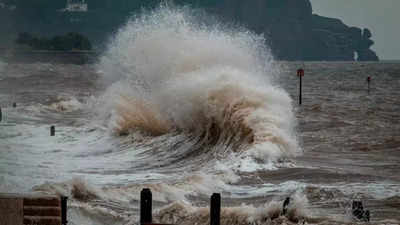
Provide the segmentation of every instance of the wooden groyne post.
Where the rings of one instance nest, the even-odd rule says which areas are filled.
[[[67,205],[68,197],[62,196],[61,197],[61,224],[63,225],[67,225],[68,221],[67,220]]]
[[[55,136],[55,126],[51,126],[50,129],[50,136]]]
[[[221,196],[219,193],[215,193],[211,196],[210,205],[210,225],[220,225],[221,204]]]
[[[140,224],[151,224],[152,222],[152,194],[150,189],[146,188],[141,191],[140,200]]]
[[[145,188],[141,191],[140,198],[140,224],[143,225],[168,225],[166,224],[156,224],[152,222],[152,193],[150,189],[149,188]],[[220,225],[221,211],[221,196],[219,193],[215,193],[211,195],[210,204],[210,225]]]

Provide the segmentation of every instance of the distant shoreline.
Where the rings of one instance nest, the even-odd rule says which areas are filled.
[[[96,62],[96,60],[101,53],[96,51],[75,50],[71,51],[64,51],[42,50],[30,50],[10,49],[0,48],[0,60],[7,62],[16,63],[28,63],[41,62],[50,63],[73,64],[90,64]]]
[[[37,62],[48,63],[73,64],[91,64],[95,63],[102,52],[98,51],[76,50],[68,51],[46,50],[30,50],[14,49],[0,48],[0,61],[11,63],[33,63]],[[396,60],[390,60],[370,61],[328,61],[324,60],[318,61],[298,61],[276,60],[277,62],[302,63],[304,62],[309,63],[317,62],[338,63],[342,62],[343,63],[400,63],[400,59]]]

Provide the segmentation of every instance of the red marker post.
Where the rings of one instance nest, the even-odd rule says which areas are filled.
[[[297,70],[297,75],[299,78],[299,105],[303,104],[302,103],[302,78],[304,75],[304,69],[301,68]]]

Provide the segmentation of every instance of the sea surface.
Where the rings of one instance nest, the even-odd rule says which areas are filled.
[[[217,192],[222,194],[222,225],[258,224],[347,224],[362,223],[351,216],[352,201],[360,200],[371,213],[371,224],[400,224],[400,62],[280,62],[273,59],[263,38],[243,29],[204,25],[186,9],[161,8],[129,21],[111,40],[107,51],[93,64],[82,65],[38,63],[12,63],[0,62],[0,104],[3,119],[0,123],[0,193],[36,192],[69,196],[68,219],[70,225],[138,224],[140,191],[149,187],[153,193],[154,221],[164,223],[205,225],[209,223],[208,207],[211,194]],[[299,79],[296,75],[297,68],[304,68],[302,106],[298,104]],[[286,196],[291,198],[288,215],[275,219],[279,215]],[[56,136],[50,137],[50,128],[53,124],[56,128]],[[371,79],[369,92],[366,79],[369,75]]]

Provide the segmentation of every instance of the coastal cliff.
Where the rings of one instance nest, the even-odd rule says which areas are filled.
[[[281,60],[336,61],[376,61],[380,59],[370,48],[374,43],[371,30],[348,26],[340,20],[313,14],[312,6],[310,0],[253,0],[249,1],[237,0],[173,0],[176,5],[189,5],[195,8],[202,8],[223,20],[243,25],[259,34],[263,34],[275,58]],[[112,34],[131,16],[145,8],[151,9],[158,6],[162,0],[143,1],[135,0],[87,0],[89,11],[84,13],[65,12],[59,9],[65,4],[64,0],[41,0],[42,8],[34,7],[32,2],[19,0],[16,4],[16,8],[11,11],[0,7],[0,19],[6,24],[12,24],[12,27],[0,27],[0,33],[4,34],[0,41],[4,43],[4,37],[10,39],[19,32],[28,32],[47,35],[55,35],[73,31],[81,33],[88,36],[97,49],[101,49],[109,39]],[[43,4],[47,1],[51,3]]]
[[[312,6],[309,0],[255,0],[251,1],[231,0],[225,0],[216,6],[219,14],[228,19],[237,21],[244,24],[256,32],[264,34],[273,53],[276,58],[284,60],[306,60],[347,61],[357,60],[362,61],[376,61],[380,59],[370,48],[374,43],[371,39],[372,35],[369,29],[362,30],[356,27],[350,27],[344,24],[341,20],[317,15],[312,13]],[[357,52],[358,58],[354,59]]]

